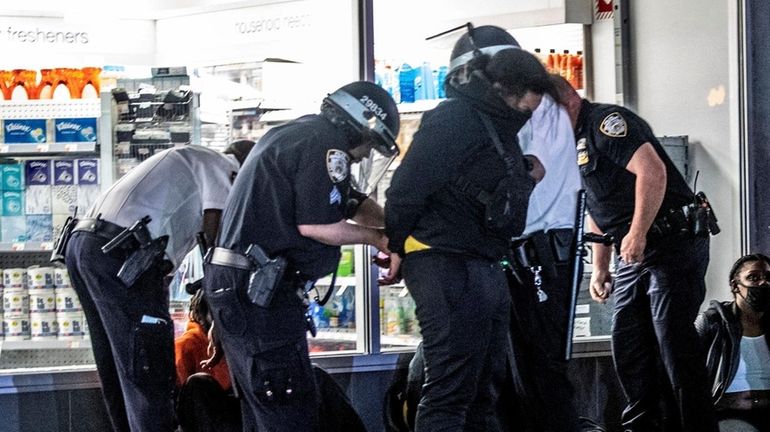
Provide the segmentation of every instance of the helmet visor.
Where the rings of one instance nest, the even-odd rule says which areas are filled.
[[[351,185],[355,190],[368,196],[372,194],[376,189],[378,184],[387,172],[396,155],[385,156],[375,149],[371,149],[369,155],[360,161],[351,164]]]

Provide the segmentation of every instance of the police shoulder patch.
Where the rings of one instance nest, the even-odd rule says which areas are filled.
[[[326,165],[328,174],[333,183],[338,183],[343,181],[349,176],[349,157],[347,153],[341,150],[335,149],[331,149],[327,151],[326,158]]]
[[[627,125],[625,119],[617,112],[613,112],[605,117],[602,121],[599,128],[602,133],[610,137],[616,138],[619,137],[625,137],[627,133]]]

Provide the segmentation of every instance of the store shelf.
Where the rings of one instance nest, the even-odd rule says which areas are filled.
[[[51,251],[53,248],[53,242],[15,242],[13,243],[0,243],[0,252],[21,252],[25,251],[30,252]]]
[[[408,335],[381,335],[381,345],[386,346],[394,347],[395,346],[405,346],[414,347],[418,346],[422,339],[420,336]]]
[[[81,339],[68,341],[64,340],[44,340],[4,341],[0,341],[0,354],[4,351],[37,350],[77,349],[90,349],[91,345],[90,340]]]
[[[101,116],[101,104],[100,99],[72,99],[70,100],[20,100],[0,101],[0,118],[9,120],[32,119],[71,118],[97,118]]]
[[[321,340],[349,341],[355,342],[357,339],[357,334],[355,329],[327,328],[325,329],[319,329],[315,338]]]
[[[343,276],[345,277],[338,276],[335,282],[335,286],[356,286],[356,276]],[[317,286],[328,286],[331,282],[331,276],[319,279],[316,283]]]
[[[400,114],[409,113],[419,113],[430,110],[434,108],[441,102],[446,99],[423,99],[425,100],[420,100],[410,103],[402,103],[398,104],[398,109]]]
[[[0,155],[40,155],[63,154],[90,153],[96,153],[96,142],[85,142],[83,143],[59,143],[19,144],[10,143],[0,144]]]

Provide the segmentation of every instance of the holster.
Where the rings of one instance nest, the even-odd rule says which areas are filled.
[[[133,286],[142,275],[151,268],[162,261],[168,241],[168,236],[161,236],[140,247],[132,252],[130,254],[121,267],[117,275],[127,287]]]
[[[244,254],[225,248],[217,247],[210,249],[205,258],[204,262],[216,265],[246,270],[250,272],[249,284],[247,290],[247,296],[252,303],[262,307],[268,307],[283,278],[287,265],[287,260],[283,257],[269,258],[262,248],[252,243]]]
[[[566,264],[570,259],[570,249],[572,238],[572,229],[560,229],[547,232],[538,231],[523,239],[515,241],[512,246],[513,264],[514,272],[522,272],[529,273],[529,269],[539,266],[542,274],[547,275],[551,278],[556,277],[556,264]],[[523,274],[517,274],[518,279],[523,279]]]
[[[50,262],[54,262],[63,263],[64,261],[67,245],[74,229],[78,222],[78,219],[73,216],[69,216],[66,220],[58,237],[55,242],[50,260]]]

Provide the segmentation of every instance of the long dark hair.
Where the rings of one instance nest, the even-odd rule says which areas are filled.
[[[499,84],[507,96],[523,97],[528,91],[538,94],[553,94],[553,85],[545,68],[537,58],[529,52],[519,49],[506,49],[498,52],[493,57],[485,56],[488,60],[483,67],[485,74],[491,82]],[[481,57],[480,62],[485,61]],[[476,67],[482,67],[479,63]]]

